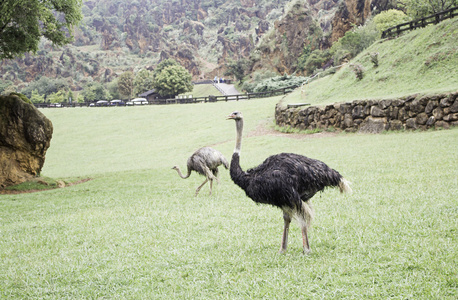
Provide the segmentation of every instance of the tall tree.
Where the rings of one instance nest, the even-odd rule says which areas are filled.
[[[165,59],[158,64],[154,70],[153,73],[154,81],[160,73],[166,68],[172,66],[180,66],[180,64],[173,59]]]
[[[240,59],[236,61],[229,61],[226,65],[227,70],[226,71],[224,75],[229,76],[233,76],[240,82],[242,82],[245,75],[245,73],[248,67],[248,61],[245,59]]]
[[[153,89],[154,87],[154,80],[153,73],[145,69],[140,70],[135,76],[134,83],[134,94],[138,95],[142,93]]]
[[[11,59],[30,51],[34,53],[38,50],[38,45],[39,41],[42,36],[46,38],[56,45],[61,46],[67,44],[73,39],[72,32],[72,27],[78,24],[82,17],[81,10],[82,0],[0,0],[0,59]]]
[[[193,90],[193,86],[191,81],[192,77],[190,73],[183,67],[178,65],[175,65],[164,68],[161,72],[156,78],[154,83],[154,87],[158,93],[162,96],[167,97],[173,97],[181,93],[189,92]]]
[[[122,98],[126,99],[126,98],[130,100],[132,98],[133,88],[133,81],[134,79],[133,74],[130,70],[121,74],[118,79],[118,91]]]

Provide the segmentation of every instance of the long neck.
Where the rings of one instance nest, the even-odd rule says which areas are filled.
[[[230,167],[230,175],[232,180],[240,187],[245,190],[247,186],[248,182],[247,174],[242,169],[240,165],[240,157],[241,145],[243,125],[243,119],[237,119],[236,122],[237,136],[236,140],[236,144],[234,152],[232,156]]]
[[[179,167],[176,167],[176,171],[177,171],[179,176],[184,179],[188,178],[190,175],[191,172],[188,168],[188,172],[186,176],[183,175]]]
[[[238,153],[240,156],[241,148],[242,137],[243,125],[243,119],[239,119],[237,120],[236,121],[236,132],[237,130],[236,144],[235,148],[234,153]]]

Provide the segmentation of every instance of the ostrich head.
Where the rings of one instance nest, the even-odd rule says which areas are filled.
[[[177,170],[180,168],[176,165],[172,167],[173,170]]]
[[[232,119],[233,120],[237,120],[235,121],[242,119],[243,119],[242,113],[238,111],[235,111],[233,112],[228,116],[227,117],[228,120]]]

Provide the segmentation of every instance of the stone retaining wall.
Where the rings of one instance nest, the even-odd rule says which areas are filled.
[[[305,130],[334,128],[352,132],[364,132],[377,133],[387,130],[395,130],[412,129],[447,128],[458,125],[458,91],[455,92],[435,95],[413,95],[396,99],[378,100],[364,100],[328,105],[324,107],[311,106],[296,108],[289,108],[283,103],[277,104],[275,115],[277,125]]]

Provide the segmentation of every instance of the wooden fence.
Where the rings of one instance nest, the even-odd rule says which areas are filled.
[[[206,103],[222,101],[235,101],[269,97],[287,94],[294,90],[298,86],[290,86],[284,88],[278,89],[271,91],[256,93],[250,93],[234,95],[216,96],[212,96],[189,98],[156,99],[147,103],[150,105],[156,105],[179,104]],[[120,106],[118,105],[111,105],[108,103],[98,105],[93,102],[85,102],[83,103],[61,103],[57,104],[43,103],[37,103],[33,104],[38,108],[65,107],[83,107],[94,106],[99,107]]]
[[[452,18],[458,15],[458,7],[454,7],[444,11],[416,20],[400,24],[389,28],[382,32],[382,38],[386,38],[396,36],[405,31],[412,30],[417,28],[424,27],[430,24],[436,24],[446,19]]]

